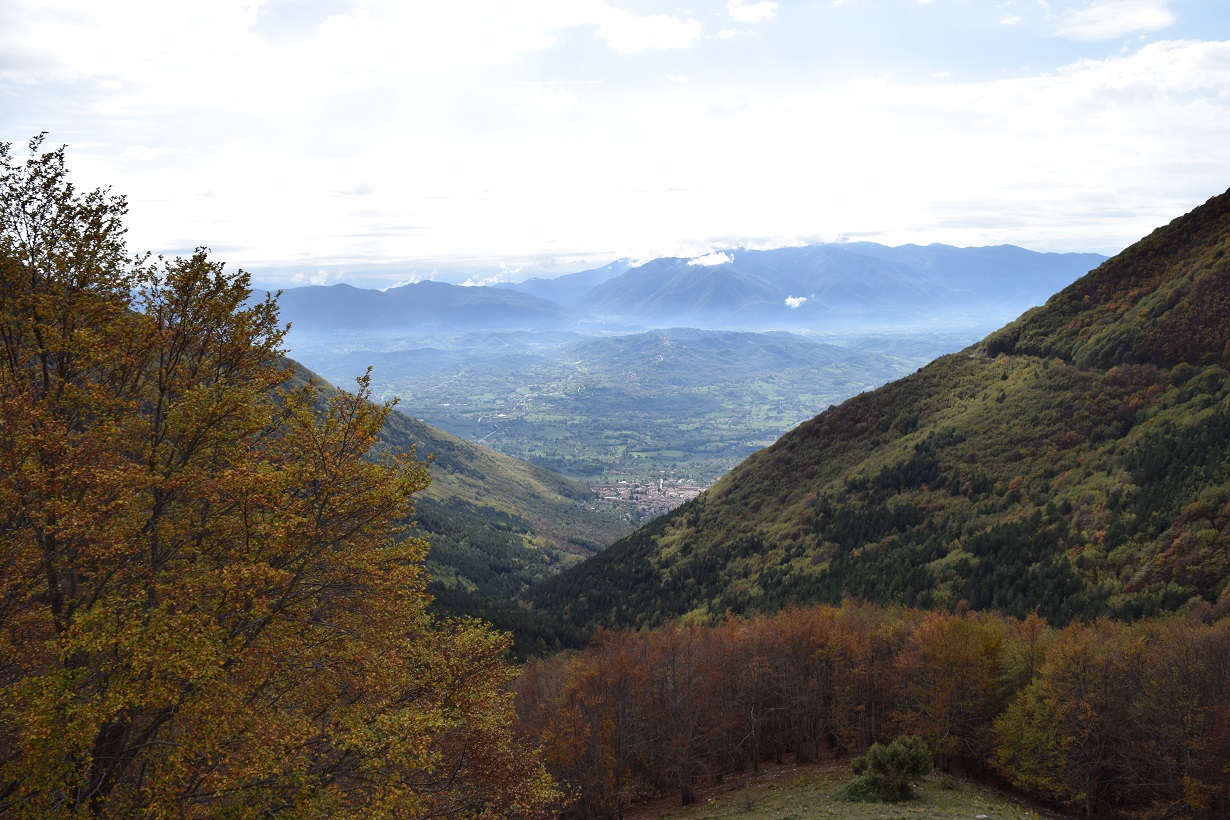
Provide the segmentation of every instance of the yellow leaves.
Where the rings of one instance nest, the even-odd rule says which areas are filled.
[[[0,326],[8,355],[0,358],[0,652],[0,796],[0,810],[31,815],[92,811],[155,816],[290,813],[406,816],[429,812],[531,811],[553,795],[544,770],[512,737],[505,638],[474,622],[434,623],[426,611],[425,542],[400,536],[413,494],[428,485],[427,467],[408,452],[366,459],[389,408],[372,405],[365,377],[354,394],[276,389],[288,376],[274,301],[249,306],[247,274],[230,274],[199,250],[188,259],[130,262],[116,245],[82,227],[63,249],[17,243],[5,222],[0,238]],[[88,206],[46,176],[13,176],[5,146],[0,201],[22,185],[34,185],[34,200],[57,203],[64,220],[119,218],[103,198]]]

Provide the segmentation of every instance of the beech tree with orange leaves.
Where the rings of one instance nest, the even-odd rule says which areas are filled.
[[[408,452],[370,461],[369,451],[389,409],[371,404],[365,377],[354,392],[325,397],[311,384],[290,385],[275,299],[251,303],[247,274],[227,272],[202,250],[175,261],[128,256],[123,238],[124,199],[102,190],[79,194],[67,179],[63,149],[41,153],[41,136],[21,163],[0,143],[0,631],[0,813],[31,817],[312,814],[534,814],[555,797],[552,784],[535,753],[514,736],[505,638],[470,620],[437,623],[426,611],[424,543],[401,531],[413,495],[429,482],[425,464]]]
[[[896,661],[901,683],[895,730],[899,735],[917,735],[925,741],[937,758],[937,767],[946,768],[952,758],[969,763],[984,760],[990,753],[990,727],[1003,706],[997,690],[1003,639],[1000,619],[979,617],[975,612],[958,615],[927,613],[921,617]]]

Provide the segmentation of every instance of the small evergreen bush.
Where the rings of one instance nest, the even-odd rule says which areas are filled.
[[[843,789],[843,795],[849,800],[864,801],[879,799],[889,802],[899,802],[914,797],[910,781],[930,772],[933,767],[932,755],[925,742],[919,737],[899,737],[886,746],[875,742],[865,755],[852,761],[852,769],[856,776]]]

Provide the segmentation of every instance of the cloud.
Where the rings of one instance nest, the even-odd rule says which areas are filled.
[[[424,275],[412,275],[408,277],[401,278],[386,286],[377,289],[383,292],[392,289],[420,283],[424,281],[433,281],[433,274],[428,274]]]
[[[458,284],[463,287],[490,287],[505,283],[512,283],[518,281],[514,276],[504,271],[500,271],[489,275],[477,274],[472,275]]]
[[[330,278],[340,281],[342,275],[339,271],[331,273],[326,270],[318,268],[316,271],[309,275],[297,271],[291,278],[292,283],[296,285],[302,285],[323,286],[327,285]]]
[[[120,156],[126,159],[130,159],[140,161],[151,161],[163,157],[176,155],[177,149],[165,146],[156,148],[151,148],[140,145],[131,145],[122,152]]]
[[[336,196],[366,196],[371,195],[374,191],[373,185],[365,181],[361,181],[351,186],[332,190],[331,193]]]
[[[578,103],[578,95],[565,84],[536,84],[526,89],[527,93],[522,104],[514,109],[515,114],[522,119],[532,119],[564,115]]]
[[[1019,15],[1011,15],[1000,20],[1001,25],[1015,25],[1020,23],[1023,19],[1023,17]]]
[[[638,53],[653,49],[673,49],[686,48],[701,35],[702,24],[694,19],[683,20],[667,15],[655,15],[640,17],[629,12],[608,7],[596,31],[597,35],[606,41],[607,45],[614,50],[623,53]]]
[[[458,0],[412,3],[384,0],[214,0],[159,5],[130,0],[6,0],[0,6],[0,124],[14,140],[48,128],[54,145],[66,141],[82,188],[108,184],[129,196],[132,247],[160,251],[203,244],[241,248],[232,264],[314,272],[319,265],[344,265],[351,277],[401,277],[414,265],[438,265],[450,281],[488,275],[499,261],[583,255],[598,263],[621,256],[728,259],[712,250],[750,246],[746,238],[843,234],[891,242],[930,241],[1112,250],[1192,205],[1230,171],[1230,43],[1174,40],[1112,47],[1037,40],[1024,30],[1047,11],[1041,2],[990,3],[978,14],[1002,37],[1041,51],[1006,49],[995,73],[944,57],[942,74],[910,68],[856,40],[880,3],[823,3],[808,12],[869,56],[821,76],[808,69],[816,44],[796,25],[766,25],[768,4],[751,0],[684,8],[620,0]],[[1052,0],[1046,33],[1076,37],[1140,30],[1179,18],[1167,35],[1212,38],[1177,2]],[[924,20],[975,4],[899,2]],[[737,37],[701,47],[725,28]],[[731,18],[759,9],[761,24]],[[783,20],[803,11],[779,2]],[[944,54],[950,43],[919,42]]]
[[[1095,0],[1080,8],[1067,10],[1056,16],[1053,31],[1056,35],[1075,40],[1096,42],[1117,39],[1131,34],[1156,31],[1171,26],[1175,21],[1175,16],[1169,9],[1171,0]]]
[[[728,0],[727,7],[727,12],[731,18],[737,21],[747,23],[756,23],[774,19],[777,7],[777,2],[756,2],[748,5],[741,0]]]
[[[497,271],[485,274],[475,274],[470,276],[464,281],[459,284],[463,287],[489,287],[504,283],[510,283],[519,281],[523,265],[511,264],[501,262]]]
[[[691,259],[687,264],[690,266],[715,266],[725,264],[729,264],[734,261],[732,256],[723,252],[715,252],[706,255]]]
[[[1227,99],[1230,95],[1230,42],[1162,41],[1149,44],[1132,53],[1111,57],[1104,60],[1081,60],[1061,71],[1055,86],[1080,88],[1088,97],[1087,102],[1092,109],[1098,98],[1111,91],[1142,104],[1160,99],[1173,103],[1187,105],[1189,95],[1199,95],[1202,106],[1216,98]]]
[[[788,296],[785,300],[785,304],[791,309],[797,309],[805,303],[807,302],[807,297],[802,297]]]

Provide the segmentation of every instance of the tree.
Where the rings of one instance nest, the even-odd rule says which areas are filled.
[[[1123,673],[1121,646],[1130,638],[1127,628],[1103,619],[1092,625],[1072,624],[1059,633],[1036,677],[995,721],[994,728],[998,743],[996,762],[1019,786],[1046,793],[1083,810],[1089,818],[1100,803],[1111,802],[1120,773],[1121,752],[1131,746],[1128,734],[1130,727],[1126,714],[1132,697]]]
[[[898,730],[921,736],[936,754],[939,766],[946,770],[951,757],[973,762],[984,759],[991,749],[986,741],[992,722],[1002,707],[996,689],[1002,640],[1002,621],[980,617],[974,612],[960,616],[928,612],[917,625],[896,661],[901,685]]]
[[[227,272],[203,250],[173,261],[128,257],[123,239],[124,199],[101,190],[79,195],[67,179],[63,150],[41,153],[39,136],[22,164],[0,143],[0,515],[0,811],[29,816],[382,811],[409,816],[430,812],[533,811],[553,795],[537,756],[519,747],[512,734],[505,639],[466,619],[437,624],[426,612],[424,543],[401,531],[413,495],[428,484],[426,465],[408,453],[366,459],[389,408],[372,405],[365,376],[354,393],[325,394],[311,383],[289,386],[275,299],[251,302],[248,275]]]

